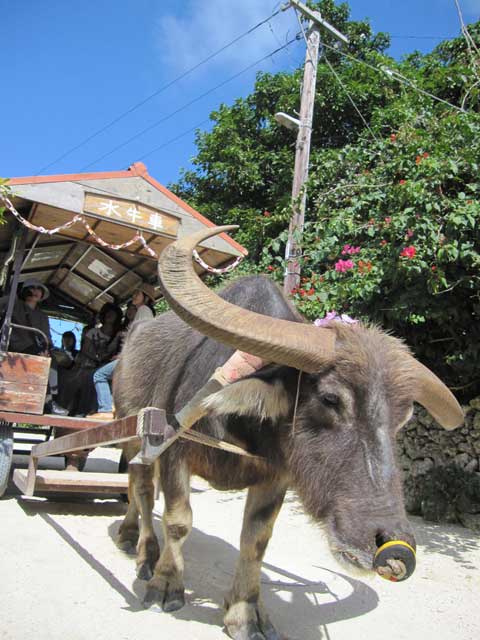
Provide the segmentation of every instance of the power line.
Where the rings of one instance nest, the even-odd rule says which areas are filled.
[[[322,42],[322,46],[327,48],[338,54],[350,59],[355,62],[363,65],[383,75],[387,75],[392,78],[409,86],[419,93],[429,97],[434,100],[444,104],[462,113],[467,113],[469,112],[419,87],[399,72],[386,67],[382,68],[373,65],[341,50]]]
[[[262,20],[247,30],[219,49],[209,55],[201,61],[158,89],[154,92],[119,115],[105,125],[59,156],[51,162],[40,169],[35,175],[42,173],[52,166],[83,146],[99,135],[107,130],[124,118],[184,78],[248,35],[252,33],[261,26],[268,22],[277,15],[282,12],[281,8],[272,13],[269,17]]]
[[[185,131],[180,134],[156,147],[140,157],[139,160],[143,160],[151,155],[182,138],[191,132],[196,130],[208,122],[210,118],[206,118],[201,122]]]
[[[113,153],[129,144],[134,140],[155,128],[162,123],[176,115],[198,101],[237,78],[241,75],[259,64],[265,60],[270,58],[290,45],[297,39],[297,35],[285,44],[254,62],[229,78],[191,100],[175,110],[146,127],[115,147],[86,165],[80,168],[80,172],[99,162]]]

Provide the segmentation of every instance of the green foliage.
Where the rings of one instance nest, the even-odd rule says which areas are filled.
[[[7,183],[8,183],[8,180],[1,178],[0,179],[0,196],[4,196],[7,197],[11,195],[11,193]],[[4,219],[3,215],[5,210],[5,207],[2,199],[0,197],[0,224],[4,223]]]
[[[480,163],[479,64],[471,56],[463,37],[442,43],[428,55],[412,54],[399,63],[383,54],[389,38],[383,34],[373,37],[368,23],[350,21],[348,4],[324,0],[314,4],[328,20],[352,39],[349,53],[367,64],[355,62],[326,47],[324,53],[344,85],[338,84],[324,58],[319,61],[306,218],[301,261],[303,284],[292,294],[300,310],[311,320],[333,310],[377,322],[406,340],[417,355],[465,399],[480,394],[480,344],[479,255],[480,233],[479,167]],[[242,227],[236,238],[249,249],[251,261],[243,264],[245,272],[265,271],[279,281],[283,280],[286,234],[292,210],[290,193],[294,161],[294,134],[276,124],[273,113],[299,111],[300,70],[293,73],[259,74],[254,93],[212,113],[213,131],[197,133],[198,150],[193,170],[185,173],[175,190],[218,224],[238,223]],[[375,70],[385,66],[406,78],[408,85]],[[452,105],[466,109],[466,114],[420,93],[413,86],[433,94]],[[469,27],[470,34],[480,45],[480,22]],[[362,115],[362,120],[345,91],[346,87]]]

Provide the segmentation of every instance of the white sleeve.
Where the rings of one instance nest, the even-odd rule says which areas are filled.
[[[146,305],[141,305],[138,309],[131,326],[140,322],[153,319],[154,316],[152,310]]]

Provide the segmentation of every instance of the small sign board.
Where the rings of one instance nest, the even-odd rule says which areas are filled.
[[[114,222],[127,224],[135,228],[145,229],[157,233],[163,234],[177,238],[179,220],[172,216],[158,210],[139,203],[116,198],[109,195],[102,196],[97,194],[85,193],[84,209],[85,213],[93,214],[97,217]]]

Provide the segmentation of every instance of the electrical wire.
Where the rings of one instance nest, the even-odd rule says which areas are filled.
[[[420,88],[411,81],[396,70],[392,70],[386,67],[382,68],[373,65],[341,50],[322,42],[322,46],[331,50],[336,53],[349,59],[357,63],[365,66],[383,75],[386,75],[409,86],[419,93],[448,106],[453,109],[462,113],[468,114],[468,111],[441,98],[431,93]]]
[[[165,116],[154,122],[116,146],[115,147],[81,168],[80,171],[83,171],[88,168],[104,159],[146,133],[152,130],[164,122],[168,120],[187,108],[240,76],[256,66],[265,60],[270,58],[290,45],[298,38],[296,36],[282,46],[273,51],[252,63],[235,74],[217,85],[201,94]]]
[[[138,159],[143,160],[153,154],[166,147],[189,134],[191,132],[196,130],[211,120],[207,118],[201,122],[185,131],[181,133],[151,150],[146,153]]]
[[[272,13],[269,17],[262,20],[208,56],[166,84],[162,86],[154,92],[125,111],[117,116],[105,125],[62,154],[46,165],[39,169],[35,175],[42,173],[104,132],[110,128],[128,115],[132,113],[157,96],[162,93],[181,80],[220,54],[263,25],[282,12],[281,8]]]

